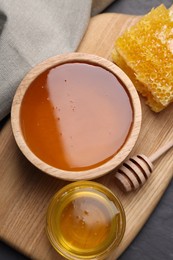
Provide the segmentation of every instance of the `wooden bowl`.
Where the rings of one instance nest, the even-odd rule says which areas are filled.
[[[25,77],[22,81],[17,90],[13,101],[11,113],[11,120],[13,133],[16,141],[19,147],[22,152],[30,162],[42,171],[48,174],[58,178],[71,181],[78,180],[90,180],[104,175],[109,172],[120,164],[128,156],[135,144],[139,134],[141,125],[141,107],[139,98],[136,90],[134,86],[128,77],[121,69],[111,62],[101,57],[89,54],[81,53],[71,53],[69,54],[59,55],[48,59],[39,64],[32,69]],[[133,119],[130,130],[126,139],[123,145],[116,154],[104,163],[98,166],[94,167],[90,169],[75,171],[77,170],[71,170],[71,171],[58,168],[50,165],[36,156],[31,150],[26,141],[22,130],[21,123],[21,115],[20,117],[22,101],[24,97],[26,92],[29,88],[32,82],[41,74],[47,70],[59,65],[65,64],[67,63],[80,63],[91,64],[102,68],[108,71],[121,81],[130,99],[131,106],[133,111]],[[102,109],[100,108],[100,114]]]

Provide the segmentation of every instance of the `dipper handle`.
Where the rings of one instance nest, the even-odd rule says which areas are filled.
[[[173,140],[171,140],[171,141],[167,143],[163,146],[160,148],[149,157],[149,159],[152,163],[156,160],[162,155],[166,152],[171,148],[173,147]]]

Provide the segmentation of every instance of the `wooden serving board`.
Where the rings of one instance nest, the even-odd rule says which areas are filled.
[[[57,190],[64,186],[67,182],[48,176],[34,167],[22,154],[19,150],[15,142],[12,134],[10,122],[7,122],[1,130],[0,137],[0,238],[33,259],[50,260],[59,259],[63,259],[50,245],[45,232],[45,218],[48,205],[50,199]],[[173,148],[155,163],[155,169],[152,175],[146,184],[138,191],[124,195],[115,185],[114,176],[115,170],[101,178],[95,180],[110,188],[121,200],[125,209],[127,220],[127,225],[125,235],[122,242],[111,259],[115,260],[127,247],[137,234],[144,224],[159,201],[166,188],[173,176]],[[122,33],[125,29],[135,23],[140,18],[119,14],[101,14],[91,19],[87,32],[80,45],[77,51],[95,54],[111,60],[111,53],[116,37]],[[142,128],[136,145],[131,154],[142,153],[149,155],[162,145],[173,138],[173,105],[158,114],[153,113],[144,103],[144,101],[141,97],[143,115],[142,124]]]

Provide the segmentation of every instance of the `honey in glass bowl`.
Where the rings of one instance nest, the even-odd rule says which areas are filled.
[[[79,182],[72,183],[66,186],[56,193],[52,199],[49,206],[47,216],[47,231],[48,237],[55,250],[68,259],[74,260],[85,259],[104,259],[112,253],[120,243],[123,237],[125,229],[125,214],[120,201],[109,189],[99,183],[88,181],[77,181]]]

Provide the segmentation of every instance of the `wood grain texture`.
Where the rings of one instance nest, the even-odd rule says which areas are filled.
[[[37,168],[47,173],[52,176],[62,179],[70,181],[79,180],[84,180],[97,178],[102,176],[109,172],[120,164],[127,157],[134,146],[138,137],[141,126],[141,107],[139,98],[136,90],[134,86],[130,80],[124,72],[117,66],[111,62],[101,57],[94,55],[83,53],[71,53],[69,54],[59,55],[51,58],[39,64],[30,71],[22,81],[15,94],[13,101],[11,113],[11,119],[12,127],[16,142],[21,150],[28,160],[34,164]],[[89,170],[77,171],[67,171],[56,168],[47,164],[37,157],[29,148],[26,142],[21,128],[20,111],[23,98],[28,88],[35,78],[46,70],[52,67],[59,65],[70,62],[84,62],[98,66],[99,66],[108,70],[119,78],[126,88],[126,90],[131,100],[133,112],[133,122],[129,133],[126,141],[123,146],[118,153],[116,153],[114,157],[102,165]]]
[[[68,183],[44,174],[29,163],[18,149],[12,134],[10,122],[8,122],[3,128],[0,134],[0,152],[1,156],[0,161],[1,168],[0,173],[1,182],[0,195],[0,237],[8,243],[29,256],[33,259],[51,260],[56,259],[64,259],[56,253],[49,243],[45,233],[45,217],[48,204],[50,199],[56,191]],[[156,161],[154,172],[144,186],[138,191],[128,194],[123,194],[115,185],[114,178],[115,170],[107,175],[96,180],[111,189],[120,198],[125,209],[127,224],[125,235],[122,242],[114,254],[110,259],[115,260],[127,247],[140,230],[159,201],[166,188],[173,176],[173,149]],[[118,14],[101,14],[91,19],[91,21],[87,31],[78,50],[81,52],[92,53],[107,58],[111,60],[111,53],[116,37],[122,33],[127,27],[135,23],[140,18]],[[131,154],[145,153],[148,156],[154,152],[160,146],[173,139],[173,106],[170,106],[165,110],[158,114],[151,111],[144,103],[143,97],[141,99],[143,115],[142,126],[139,138]]]

